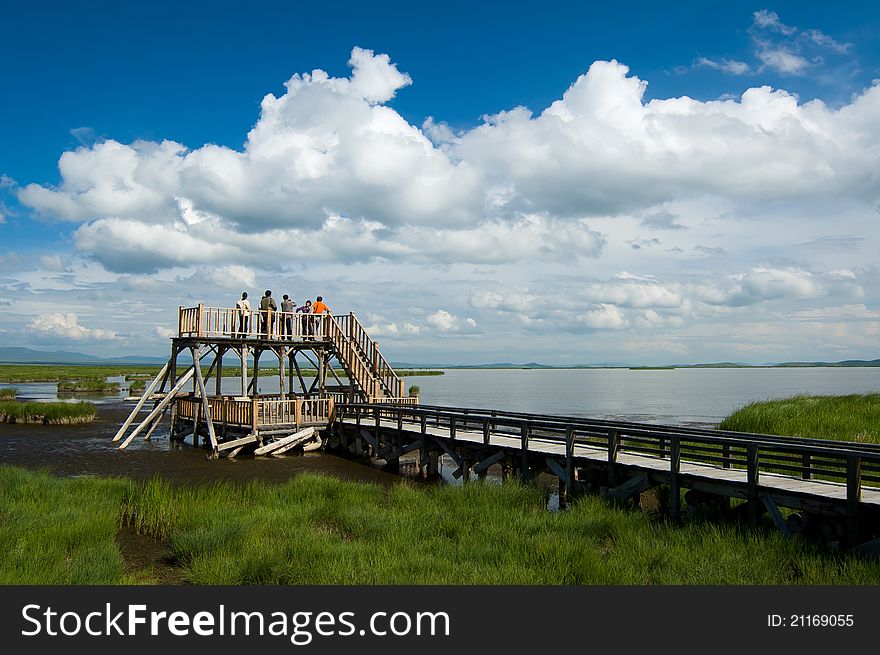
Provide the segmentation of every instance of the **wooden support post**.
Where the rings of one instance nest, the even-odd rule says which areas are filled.
[[[804,452],[802,455],[802,479],[807,480],[811,479],[811,454],[808,452]]]
[[[675,518],[679,517],[680,505],[680,487],[678,478],[680,466],[680,441],[678,437],[672,437],[670,445],[670,517]]]
[[[747,497],[749,521],[756,525],[760,516],[760,511],[758,506],[759,500],[759,492],[758,488],[759,480],[759,452],[756,444],[747,444],[746,448],[747,482]]]
[[[576,486],[574,461],[574,429],[567,426],[565,436],[565,463],[566,475],[565,479],[566,495],[566,502],[568,501],[568,497],[576,492]],[[564,502],[561,496],[560,497],[560,503]]]
[[[254,350],[254,363],[253,380],[252,380],[254,396],[259,395],[259,388],[258,384],[259,374],[259,360],[262,353],[262,349],[257,346]]]
[[[317,377],[319,393],[323,393],[326,385],[326,379],[327,357],[322,351],[318,356],[319,365],[318,370],[318,377]]]
[[[611,488],[617,486],[616,461],[619,448],[619,438],[618,431],[613,429],[608,432],[608,487]]]
[[[523,482],[527,482],[529,479],[529,470],[528,451],[530,430],[530,426],[526,423],[521,425],[521,462],[520,477]]]
[[[859,507],[861,500],[861,458],[853,454],[847,455],[847,498],[846,502],[847,508],[847,543],[850,547],[858,542],[860,530],[859,511]]]
[[[287,368],[288,378],[288,393],[291,399],[293,398],[295,393],[294,388],[294,378],[293,363],[295,356],[295,351],[292,347],[288,352],[287,359],[288,357],[288,364]],[[299,319],[294,319],[295,323]]]
[[[285,364],[284,360],[286,355],[286,346],[280,346],[277,350],[273,349],[273,351],[277,356],[279,363],[278,367],[279,389],[279,393],[282,399],[286,396],[285,385]]]
[[[215,396],[222,396],[223,361],[223,355],[225,351],[225,348],[218,346],[215,362],[216,362],[216,369],[215,373],[216,377],[215,382]]]
[[[241,362],[241,396],[244,397],[248,395],[248,381],[247,358],[247,346],[242,345],[239,351]]]
[[[730,456],[730,446],[727,442],[722,445],[722,468],[729,469],[731,465]]]
[[[203,408],[212,450],[212,456],[216,458],[218,450],[218,446],[212,418],[209,405],[203,376],[202,375],[200,364],[199,350],[196,348],[193,353],[193,359],[197,383],[201,393],[202,408]]]
[[[765,493],[760,495],[762,501],[768,512],[772,518],[775,524],[785,538],[789,538],[791,535],[790,529],[786,521],[779,510],[775,501],[769,493]]]

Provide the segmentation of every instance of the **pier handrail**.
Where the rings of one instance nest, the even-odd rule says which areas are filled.
[[[495,437],[520,439],[525,452],[529,442],[562,443],[570,453],[576,445],[605,449],[609,462],[613,463],[621,451],[667,459],[676,471],[682,461],[748,471],[750,493],[757,494],[760,473],[767,473],[808,480],[817,479],[845,485],[847,502],[858,503],[864,483],[880,486],[880,447],[869,444],[856,444],[831,440],[813,440],[735,432],[652,425],[643,423],[602,421],[573,417],[559,417],[490,410],[476,410],[435,406],[409,406],[347,403],[337,406],[337,419],[351,418],[367,424],[384,419],[402,424],[414,424],[421,433],[429,426],[449,429],[451,435],[457,430],[482,431],[484,444],[490,444]]]

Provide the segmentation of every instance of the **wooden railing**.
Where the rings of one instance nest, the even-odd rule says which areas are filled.
[[[540,415],[493,410],[428,406],[411,406],[374,404],[341,404],[337,409],[337,420],[352,419],[376,426],[380,420],[394,421],[397,425],[412,424],[415,432],[424,432],[428,426],[448,430],[451,440],[455,439],[456,432],[469,431],[479,433],[483,444],[510,447],[511,439],[524,464],[532,450],[543,452],[541,444],[563,445],[566,471],[570,474],[576,447],[588,447],[602,451],[611,475],[622,452],[642,455],[668,462],[665,467],[673,498],[677,498],[682,462],[688,462],[724,469],[739,469],[745,473],[743,498],[750,501],[750,515],[757,510],[764,493],[761,487],[762,475],[786,476],[792,479],[824,481],[839,485],[823,498],[843,501],[848,533],[857,534],[859,510],[863,489],[880,489],[880,445],[749,433],[569,417]]]
[[[207,398],[212,419],[215,423],[245,427],[249,426],[254,430],[277,425],[308,425],[328,423],[334,420],[335,403],[333,398],[310,399],[289,399],[278,396],[270,397],[258,397],[241,400],[227,396],[211,396]],[[177,400],[178,418],[196,421],[204,419],[201,399],[197,397],[184,397]]]
[[[209,307],[201,304],[190,308],[179,307],[179,336],[246,338],[261,338],[273,340],[301,340],[324,337],[324,323],[333,319],[328,315],[309,314],[271,310],[241,310],[237,308]]]
[[[354,347],[353,349],[366,364],[380,383],[384,396],[403,397],[403,382],[398,376],[379,350],[378,345],[368,334],[353,312],[349,314],[334,318],[341,332]],[[379,395],[374,393],[373,397]]]
[[[377,342],[373,340],[353,313],[339,316],[282,312],[271,310],[241,310],[237,308],[209,307],[199,303],[197,307],[179,308],[179,337],[199,337],[254,338],[280,341],[317,339],[332,342],[348,375],[355,380],[367,400],[389,397],[403,398],[403,382],[379,350]]]

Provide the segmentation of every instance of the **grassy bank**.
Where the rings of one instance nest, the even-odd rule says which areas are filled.
[[[123,376],[128,380],[137,379],[151,380],[160,370],[160,366],[132,366],[128,365],[112,366],[65,366],[0,364],[0,383],[57,382],[69,380],[103,380],[108,377]],[[423,369],[408,369],[395,371],[402,377],[443,375],[444,371]],[[240,369],[225,362],[223,373],[224,377],[235,377],[240,375]],[[261,368],[261,376],[278,375],[278,368]],[[303,377],[313,377],[318,373],[313,369],[301,369]],[[186,364],[182,360],[178,367],[186,368]],[[345,373],[338,369],[336,374],[341,376]],[[249,376],[252,376],[253,369],[249,367]]]
[[[14,400],[17,394],[18,388],[10,387],[0,389],[0,400]]]
[[[114,394],[119,392],[121,386],[116,382],[106,382],[102,379],[94,378],[71,380],[64,380],[57,383],[57,393],[93,393]]]
[[[86,366],[26,365],[0,364],[0,382],[11,383],[42,382],[58,382],[64,380],[104,379],[108,377],[127,375],[145,375],[153,377],[160,371],[160,366],[133,366],[129,365],[111,366]]]
[[[722,429],[758,433],[794,436],[806,438],[828,439],[869,443],[880,443],[880,393],[874,394],[839,396],[797,396],[785,399],[756,402],[739,409],[723,420],[718,426]]]
[[[96,406],[86,402],[71,403],[49,402],[29,402],[7,401],[0,401],[0,423],[26,423],[63,424],[84,423],[93,421],[96,417]]]
[[[880,577],[880,564],[849,557],[831,557],[806,542],[783,539],[777,535],[741,531],[735,526],[692,522],[676,528],[656,521],[641,512],[611,508],[596,498],[582,498],[569,512],[546,513],[544,492],[532,487],[473,484],[462,487],[396,485],[390,489],[304,473],[282,485],[255,483],[244,486],[223,483],[193,487],[173,487],[161,480],[143,484],[105,479],[58,480],[50,475],[0,467],[0,583],[101,583],[152,582],[173,579],[200,584],[440,584],[875,584]],[[179,574],[175,579],[155,565],[138,564],[119,550],[120,535],[136,531],[157,551],[166,550]]]

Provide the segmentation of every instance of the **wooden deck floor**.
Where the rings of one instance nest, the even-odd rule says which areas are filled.
[[[847,489],[845,484],[819,480],[808,480],[772,473],[763,472],[760,477],[760,488],[766,492],[814,496],[845,503],[847,496]],[[679,475],[702,479],[708,482],[724,482],[744,487],[748,484],[747,473],[744,469],[727,468],[689,461],[682,459],[679,469]],[[622,451],[617,454],[616,465],[630,466],[649,471],[669,472],[669,459]],[[540,436],[534,435],[529,440],[529,456],[548,455],[565,458],[565,445],[556,441],[542,440]],[[574,459],[607,462],[607,449],[576,443],[574,450]],[[520,438],[493,434],[491,438],[491,446],[520,454],[521,450]],[[861,494],[861,503],[880,508],[880,487],[863,487]],[[455,435],[455,441],[483,445],[483,433],[458,429]],[[448,428],[427,426],[425,432],[433,437],[451,441]],[[417,425],[404,423],[403,428],[413,438],[419,437],[420,429]],[[380,427],[384,430],[398,430],[397,421],[381,420]],[[361,424],[363,428],[373,428],[375,424]],[[345,420],[350,424],[354,424],[354,420]]]

